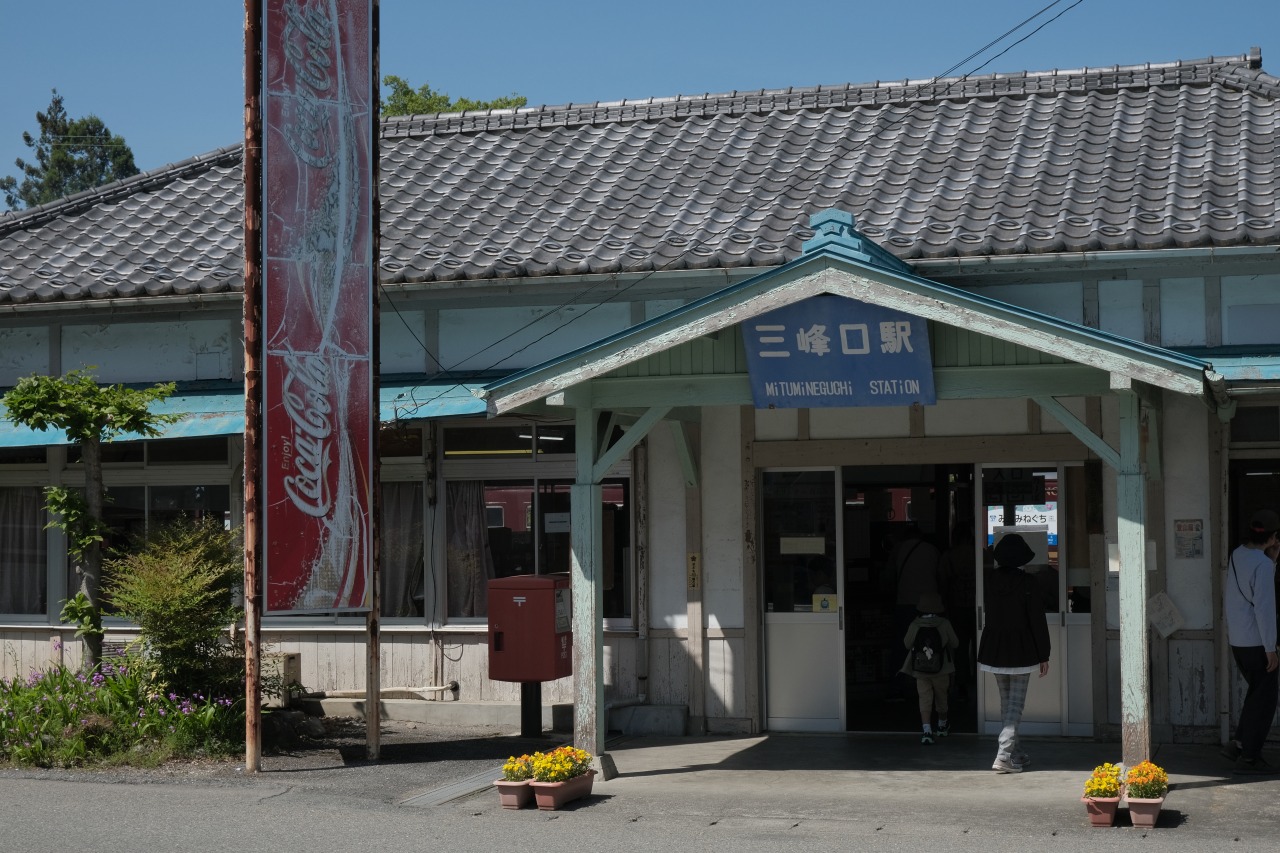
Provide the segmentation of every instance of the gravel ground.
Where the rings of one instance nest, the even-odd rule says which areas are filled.
[[[474,777],[485,777],[486,787],[508,756],[551,748],[568,740],[568,735],[548,733],[542,738],[528,738],[493,726],[438,726],[386,720],[380,728],[380,759],[375,762],[367,758],[365,721],[347,717],[307,718],[297,726],[301,733],[286,747],[264,747],[261,773],[246,773],[243,754],[225,759],[202,758],[169,762],[157,768],[116,767],[106,768],[43,769],[0,767],[0,778],[40,778],[140,784],[283,785],[346,798],[370,799],[390,805]]]

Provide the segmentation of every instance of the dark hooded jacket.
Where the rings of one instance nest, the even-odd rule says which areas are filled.
[[[987,574],[984,585],[984,603],[985,621],[977,655],[978,663],[997,668],[1018,668],[1035,666],[1050,659],[1050,641],[1041,590],[1035,580],[1021,569],[1034,555],[1019,535],[1011,534],[1001,540],[994,553],[999,567]]]

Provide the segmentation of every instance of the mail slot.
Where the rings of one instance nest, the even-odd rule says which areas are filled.
[[[572,674],[572,650],[570,577],[566,574],[524,575],[490,580],[488,586],[489,677],[495,681],[536,682],[552,681]]]

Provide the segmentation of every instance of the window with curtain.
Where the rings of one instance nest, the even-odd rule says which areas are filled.
[[[109,560],[129,550],[136,541],[162,526],[174,522],[183,517],[200,520],[212,517],[221,520],[224,525],[230,525],[230,488],[225,485],[189,485],[185,486],[108,486],[103,512],[103,519],[107,527],[103,542],[104,558]],[[69,557],[67,575],[68,598],[80,589],[81,579],[77,561]],[[104,603],[104,612],[114,612],[109,603]]]
[[[0,487],[0,613],[30,615],[43,614],[47,611],[46,592],[46,546],[44,496],[41,487]]]
[[[571,480],[534,478],[523,480],[451,480],[446,483],[447,590],[448,618],[485,617],[488,579],[515,575],[569,572],[571,567]],[[602,483],[602,581],[605,618],[630,617],[631,613],[630,518],[629,479],[619,478]]]
[[[483,617],[487,615],[487,583],[495,574],[486,520],[485,485],[482,481],[469,480],[449,482],[446,489],[446,564],[448,617]]]
[[[382,590],[381,615],[385,617],[419,617],[423,616],[424,572],[423,490],[421,482],[392,482],[382,484],[381,494],[380,563]]]

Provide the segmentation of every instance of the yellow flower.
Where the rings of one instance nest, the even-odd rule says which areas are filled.
[[[532,757],[527,754],[516,757],[509,757],[502,769],[504,781],[522,781],[530,779],[532,775]]]
[[[1168,780],[1167,773],[1160,767],[1149,761],[1144,761],[1129,769],[1126,778],[1126,791],[1128,796],[1143,799],[1153,799],[1165,796],[1168,789]]]
[[[584,774],[589,770],[592,757],[590,753],[571,746],[564,746],[547,753],[534,753],[531,759],[532,777],[535,782],[551,782],[564,781]]]
[[[1084,787],[1084,796],[1088,798],[1105,798],[1118,797],[1120,790],[1120,769],[1116,764],[1105,763],[1096,767]]]

